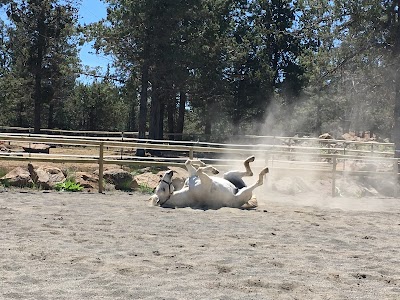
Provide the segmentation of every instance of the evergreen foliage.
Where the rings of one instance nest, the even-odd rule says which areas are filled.
[[[160,139],[188,132],[205,133],[205,139],[243,134],[286,134],[304,133],[316,135],[329,131],[337,137],[348,131],[370,131],[384,137],[392,137],[400,149],[400,10],[398,1],[358,0],[299,0],[295,1],[225,0],[104,0],[108,6],[107,17],[99,22],[82,26],[77,25],[78,1],[45,0],[41,1],[3,0],[0,5],[7,8],[9,20],[0,21],[0,125],[34,127],[37,133],[40,127],[91,130],[139,130],[139,136]],[[93,70],[94,80],[84,82],[75,80],[81,71],[77,52],[78,32],[82,42],[94,40],[95,51],[111,56],[113,74],[109,71],[102,77]]]

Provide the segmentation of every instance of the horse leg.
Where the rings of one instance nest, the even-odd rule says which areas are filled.
[[[204,167],[207,165],[201,160],[199,159],[195,162],[197,163],[201,166],[199,167]]]
[[[199,167],[197,170],[196,174],[199,178],[201,182],[202,187],[207,191],[211,191],[211,189],[213,182],[211,178],[206,174],[202,171],[206,170],[211,167],[212,168],[216,170],[218,173],[218,170],[210,166],[206,166],[208,167]]]
[[[207,165],[203,162],[200,160],[192,160],[188,159],[185,163],[185,165],[188,171],[189,175],[189,177],[197,175],[196,173],[200,168],[202,172],[208,172],[214,174],[219,174],[219,170],[213,167],[214,166]],[[200,165],[201,166],[196,169],[196,168],[194,165],[195,163],[199,163]]]
[[[198,170],[200,169],[203,173],[205,172],[213,174],[219,174],[219,170],[212,166],[208,165],[201,167],[198,168]]]
[[[192,163],[193,163],[193,160],[188,159],[185,163],[185,166],[189,174],[189,177],[195,176],[197,171],[195,167],[194,167]]]
[[[268,172],[269,174],[269,170],[266,166],[260,173],[257,182],[250,186],[249,187],[245,187],[239,190],[239,191],[235,196],[238,206],[239,207],[246,203],[251,199],[254,189],[262,185],[264,181],[264,177]]]
[[[240,178],[247,176],[253,176],[253,173],[250,167],[249,163],[254,161],[255,160],[255,156],[251,156],[244,161],[245,171],[236,171],[238,170],[230,171],[224,173],[224,178],[230,181],[230,179]]]
[[[268,167],[266,167],[259,173],[259,177],[257,181],[257,182],[250,186],[245,189],[252,191],[251,192],[256,188],[260,186],[264,183],[264,177],[269,171]]]
[[[243,176],[253,176],[253,173],[250,167],[250,162],[254,162],[255,158],[254,156],[251,156],[247,158],[244,162],[244,164],[246,171]]]
[[[244,162],[244,164],[246,171],[236,171],[238,170],[231,171],[224,173],[224,174],[223,178],[231,182],[232,183],[239,189],[246,187],[245,183],[242,179],[242,177],[247,176],[253,176],[253,173],[250,167],[249,163],[254,161],[255,157],[253,156],[249,156]]]

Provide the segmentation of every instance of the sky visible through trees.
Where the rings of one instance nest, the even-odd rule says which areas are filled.
[[[98,0],[1,0],[0,98],[1,104],[0,124],[12,126],[32,126],[36,131],[48,127],[70,129],[136,131],[151,138],[160,139],[193,132],[202,133],[208,139],[247,134],[296,134],[318,135],[327,131],[339,139],[343,133],[369,131],[378,137],[390,139],[400,146],[400,22],[399,1],[357,0],[316,1],[312,0],[285,1],[197,0]]]
[[[106,4],[99,0],[81,0],[81,4],[79,6],[79,23],[83,25],[98,21],[106,16]],[[112,63],[111,58],[105,56],[100,54],[96,54],[92,47],[93,43],[86,43],[82,47],[80,53],[80,57],[83,63],[93,68],[100,67],[103,73],[104,73],[107,68],[107,64]],[[7,21],[6,7],[0,7],[0,18],[5,21]],[[81,80],[86,81],[92,79],[82,76]]]
[[[87,24],[98,21],[106,17],[106,5],[102,1],[98,0],[82,0],[79,11],[80,16],[79,21],[80,24]],[[96,54],[92,47],[94,43],[86,43],[82,48],[80,52],[80,57],[83,63],[93,68],[100,67],[102,75],[106,71],[107,65],[112,63],[111,58],[108,57],[101,54]],[[85,76],[81,76],[80,80],[84,81],[92,80],[92,78]]]

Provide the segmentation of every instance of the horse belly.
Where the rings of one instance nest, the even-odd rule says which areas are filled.
[[[206,189],[200,184],[196,185],[193,190],[193,194],[197,202],[200,205],[204,207],[213,208],[217,209],[222,207],[231,206],[232,201],[235,196],[235,187],[230,185],[225,185],[218,182],[213,181],[212,186]]]

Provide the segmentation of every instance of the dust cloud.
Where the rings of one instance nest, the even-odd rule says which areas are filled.
[[[266,176],[264,185],[254,191],[260,206],[268,206],[269,201],[275,201],[292,205],[311,206],[349,210],[364,210],[379,211],[385,209],[385,201],[397,197],[399,189],[395,174],[393,161],[380,159],[382,155],[376,152],[387,152],[388,148],[380,147],[375,150],[376,160],[372,157],[366,158],[366,152],[370,149],[370,145],[357,147],[353,144],[345,145],[355,151],[350,153],[353,157],[341,158],[336,160],[335,184],[333,186],[333,159],[320,154],[343,154],[344,142],[290,139],[290,137],[316,137],[320,134],[307,132],[315,114],[315,110],[305,111],[309,104],[303,101],[304,107],[300,115],[295,113],[299,110],[293,106],[288,106],[283,109],[282,104],[276,101],[269,106],[263,122],[259,124],[254,124],[258,137],[245,136],[239,140],[236,136],[229,142],[233,144],[244,145],[249,149],[238,155],[227,152],[221,159],[229,161],[233,169],[244,170],[243,161],[250,155],[255,155],[256,159],[251,165],[255,176],[243,178],[247,185],[254,183],[261,169],[268,165],[271,173]],[[332,130],[337,133],[344,129],[336,127]],[[341,134],[337,139],[342,139]]]

